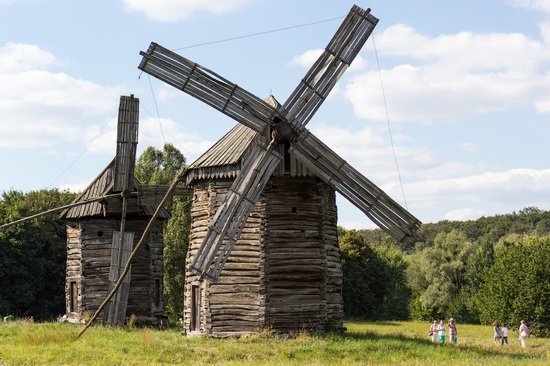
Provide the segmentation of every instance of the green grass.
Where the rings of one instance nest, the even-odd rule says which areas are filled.
[[[115,329],[103,327],[92,327],[79,339],[75,339],[81,326],[53,323],[34,324],[18,323],[0,323],[0,366],[15,365],[332,365],[424,365],[428,364],[455,365],[503,365],[516,364],[543,365],[550,364],[550,339],[530,338],[527,349],[520,349],[516,333],[510,332],[510,347],[497,347],[492,344],[492,326],[458,325],[459,345],[433,345],[427,335],[429,323],[413,322],[346,323],[348,330],[345,334],[330,334],[323,336],[300,335],[292,339],[283,339],[266,335],[237,339],[208,339],[200,337],[184,337],[176,330],[161,331],[149,328]]]

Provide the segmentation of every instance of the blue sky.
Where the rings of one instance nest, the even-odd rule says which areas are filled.
[[[214,71],[262,98],[272,94],[283,103],[338,27],[354,2],[319,0],[153,0],[0,0],[0,192],[12,189],[24,191],[56,187],[77,190],[84,188],[114,157],[117,109],[120,95],[133,94],[141,100],[139,153],[149,146],[160,148],[166,141],[174,144],[191,163],[234,125],[234,121],[138,70],[139,50],[146,50],[152,40]],[[550,0],[380,1],[355,1],[381,20],[371,38],[308,126],[323,141],[425,223],[444,219],[463,220],[518,211],[529,205],[550,210],[550,122]],[[349,228],[374,227],[365,216],[343,199],[338,199],[340,225]]]

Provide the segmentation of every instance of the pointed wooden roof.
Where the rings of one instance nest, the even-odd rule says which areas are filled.
[[[83,202],[115,193],[114,190],[114,181],[115,157],[106,167],[72,203]],[[122,200],[120,196],[99,201],[86,203],[64,210],[60,215],[60,219],[74,219],[86,217],[101,216],[109,216],[112,210],[113,203],[115,204]],[[133,211],[130,209],[127,214],[133,215],[137,214],[140,216],[152,216],[157,207],[153,202],[155,201],[140,196],[141,184],[132,174],[129,186],[129,191],[133,193],[139,193],[130,196],[135,202]],[[159,218],[165,219],[170,217],[168,211],[163,208],[160,213]],[[119,215],[119,211],[114,211]]]
[[[204,179],[231,179],[236,177],[241,168],[241,161],[253,144],[256,139],[261,139],[267,146],[270,136],[261,136],[256,132],[239,123],[225,135],[200,157],[194,162],[188,166],[185,176],[185,181],[187,186],[192,186],[193,181]],[[287,174],[294,176],[314,175],[296,159],[285,156],[284,152],[285,148],[284,144],[280,144],[276,148],[286,159],[290,158],[290,171],[285,170],[284,162],[281,162],[274,173],[275,176],[281,176]],[[280,103],[271,95],[265,101],[278,109],[281,107]]]

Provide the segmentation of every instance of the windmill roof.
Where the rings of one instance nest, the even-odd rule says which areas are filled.
[[[262,139],[267,145],[270,136],[261,136],[253,130],[239,123],[238,123],[199,158],[194,162],[188,166],[185,176],[186,185],[191,186],[194,180],[205,179],[228,179],[235,178],[241,169],[241,161],[248,151],[255,140]],[[279,168],[273,174],[278,175],[290,174],[296,176],[313,175],[302,164],[294,159],[291,159],[291,172],[285,171],[283,164],[279,164]],[[271,94],[265,101],[277,109],[282,106]],[[285,153],[283,144],[276,147],[281,154]]]
[[[214,178],[232,178],[237,174],[241,167],[240,162],[249,147],[258,134],[249,128],[239,123],[235,126],[208,150],[194,162],[188,166],[186,176],[187,185],[194,179]]]
[[[114,175],[115,157],[89,185],[72,203],[84,202],[93,199],[102,197],[113,193],[114,183]],[[93,216],[106,216],[105,204],[100,201],[81,204],[80,205],[66,209],[60,214],[60,219],[72,219]],[[150,204],[141,204],[140,208],[144,216],[151,216],[157,207]],[[141,186],[140,182],[132,175],[131,181],[128,188],[132,192],[138,191]],[[169,212],[163,208],[160,213],[159,218],[170,218]]]

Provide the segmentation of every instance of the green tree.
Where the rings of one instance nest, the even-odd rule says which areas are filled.
[[[344,311],[347,318],[358,318],[372,320],[382,320],[387,319],[400,320],[409,318],[408,304],[410,295],[410,291],[406,284],[405,277],[405,272],[407,265],[399,248],[392,244],[380,243],[369,244],[365,241],[362,231],[348,230],[340,240],[340,246],[342,253]]]
[[[185,261],[189,240],[189,234],[191,223],[191,199],[187,197],[181,197],[175,196],[169,208],[171,217],[164,226],[164,297],[167,310],[171,312],[174,318],[182,317],[183,313],[185,282]],[[162,151],[149,146],[138,159],[136,164],[135,175],[142,184],[158,184],[169,185],[180,170],[185,164],[185,158],[172,144],[165,144]]]
[[[417,309],[417,314],[429,314],[429,317],[442,317],[446,315],[453,299],[457,296],[465,282],[465,267],[475,252],[475,247],[468,239],[465,233],[454,228],[448,233],[440,233],[435,236],[434,246],[422,249],[421,256],[415,258],[421,262],[410,267],[417,272],[409,272],[409,277],[416,291],[416,298],[414,302],[420,305],[420,309]],[[419,284],[425,284],[425,288],[419,288]]]
[[[39,320],[52,319],[65,312],[66,229],[64,223],[56,221],[57,214],[53,213],[48,215],[0,230],[0,314],[12,314],[18,316],[32,316]],[[4,224],[70,203],[76,197],[73,193],[52,189],[48,190],[33,191],[26,194],[13,190],[3,193],[0,202],[0,223]]]
[[[340,246],[342,253],[343,287],[343,299],[345,316],[348,318],[372,319],[378,311],[379,307],[378,300],[382,296],[377,292],[381,289],[375,286],[376,281],[377,267],[374,252],[364,241],[361,235],[355,230],[347,230],[340,241]]]
[[[476,298],[482,323],[486,324],[496,320],[517,325],[523,319],[528,322],[533,334],[549,337],[550,315],[550,266],[550,237],[518,236],[501,241],[495,251],[494,265],[485,272],[485,281],[478,292]]]
[[[148,185],[162,184],[166,185],[170,184],[178,172],[186,164],[186,159],[180,151],[171,144],[168,143],[163,146],[163,150],[159,150],[153,147],[148,147],[139,157],[136,163],[135,171],[135,175],[142,184],[150,184]]]
[[[401,250],[397,247],[393,245],[379,245],[373,246],[375,254],[381,262],[381,271],[376,278],[377,286],[382,286],[384,290],[383,298],[381,299],[378,320],[405,320],[410,318],[408,307],[411,295],[411,291],[406,282],[406,271],[408,265]]]

